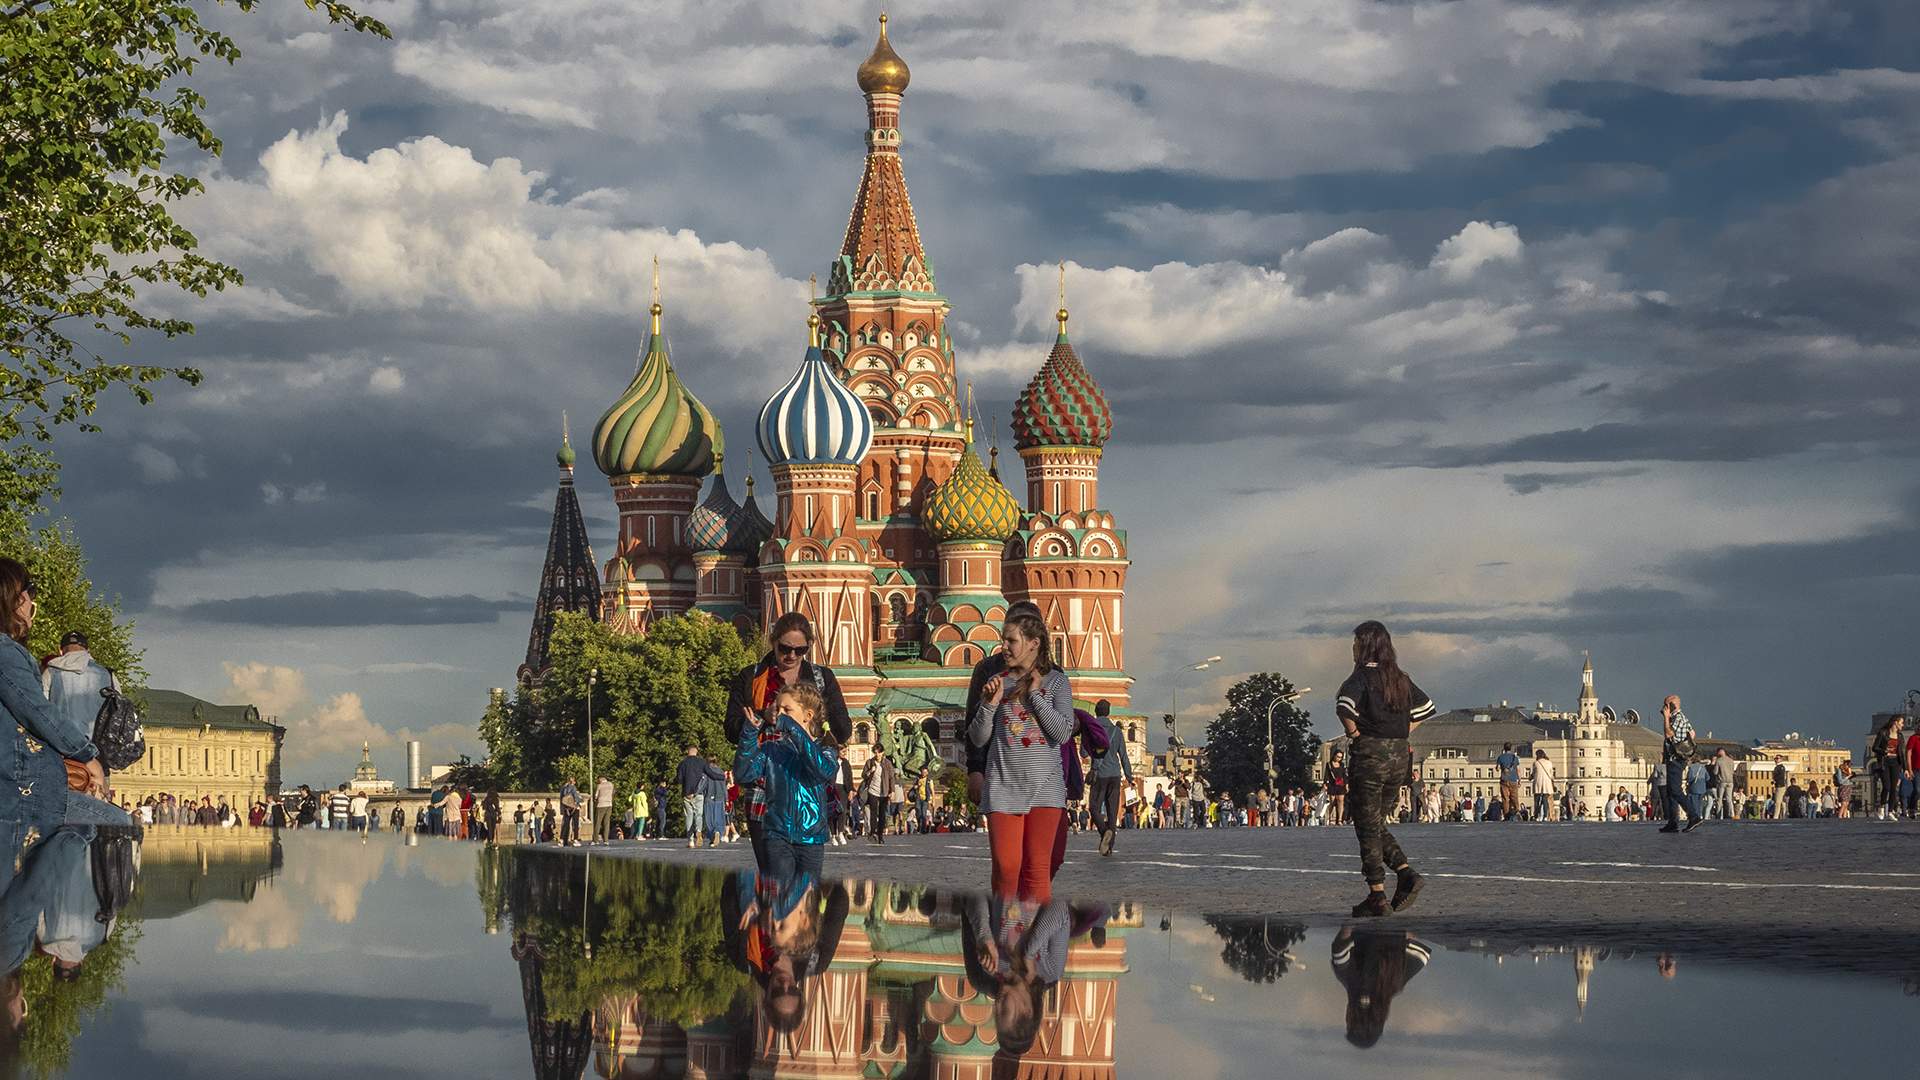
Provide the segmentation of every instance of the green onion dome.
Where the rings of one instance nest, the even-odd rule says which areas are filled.
[[[936,541],[1002,543],[1018,528],[1020,508],[1016,500],[996,477],[990,474],[971,447],[971,420],[968,424],[969,443],[954,471],[928,498],[922,513],[923,524]]]
[[[592,447],[596,465],[609,477],[640,474],[704,477],[710,474],[724,447],[722,431],[709,410],[684,387],[670,361],[666,339],[660,328],[661,305],[657,302],[651,307],[652,325],[648,348],[631,383],[595,426]]]

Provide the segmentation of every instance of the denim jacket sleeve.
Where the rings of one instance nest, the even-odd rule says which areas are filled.
[[[838,771],[838,759],[835,753],[813,738],[790,717],[782,715],[777,723],[792,751],[796,770],[806,783],[823,785],[832,782]]]
[[[65,758],[82,762],[91,761],[98,755],[90,740],[78,738],[63,725],[55,722],[30,655],[16,641],[0,645],[0,703],[30,735],[45,742]]]

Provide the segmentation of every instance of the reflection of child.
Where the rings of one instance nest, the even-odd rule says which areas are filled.
[[[762,821],[765,862],[761,869],[773,879],[786,881],[801,873],[818,877],[823,866],[823,848],[828,836],[826,805],[827,787],[837,773],[840,761],[834,748],[821,741],[820,723],[825,707],[818,688],[803,681],[783,688],[772,702],[777,718],[759,726],[743,725],[736,751],[734,775],[742,786],[765,780],[766,808]]]

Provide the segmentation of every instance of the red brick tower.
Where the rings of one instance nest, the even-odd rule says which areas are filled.
[[[1004,592],[1009,601],[1030,600],[1038,604],[1054,638],[1055,659],[1071,675],[1077,698],[1111,700],[1117,709],[1128,704],[1131,679],[1125,672],[1122,603],[1128,561],[1125,532],[1116,528],[1112,513],[1098,508],[1098,474],[1104,446],[1111,433],[1111,414],[1104,397],[1069,342],[1064,301],[1057,314],[1060,332],[1043,367],[1019,396],[1014,413],[1015,446],[1026,464],[1028,511],[1005,548]]]
[[[921,523],[923,501],[957,466],[966,444],[958,402],[953,350],[943,325],[950,304],[939,292],[916,222],[901,166],[900,104],[911,75],[889,42],[883,14],[878,42],[857,73],[868,115],[865,164],[841,250],[829,272],[827,294],[814,302],[823,322],[823,350],[874,420],[872,447],[860,463],[855,482],[855,510],[861,534],[872,540],[876,592],[872,614],[875,651],[881,661],[918,659],[924,645],[925,612],[934,602],[938,576],[938,546]]]

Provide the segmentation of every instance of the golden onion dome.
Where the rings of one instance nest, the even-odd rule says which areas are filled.
[[[990,473],[969,445],[964,451],[955,471],[928,497],[922,516],[923,523],[937,542],[1004,543],[1019,526],[1019,505],[998,478]],[[972,424],[969,420],[969,443]]]
[[[887,16],[881,13],[879,37],[871,54],[859,67],[857,75],[858,84],[863,93],[902,93],[910,82],[910,72],[906,63],[892,48],[887,36]]]

